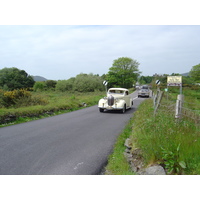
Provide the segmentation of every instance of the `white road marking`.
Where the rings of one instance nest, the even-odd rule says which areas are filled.
[[[132,99],[134,100],[138,98],[139,97],[135,97],[135,98]]]
[[[74,170],[76,170],[79,166],[83,164],[83,162],[79,163],[74,167]]]

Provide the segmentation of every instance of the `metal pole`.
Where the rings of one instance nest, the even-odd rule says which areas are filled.
[[[180,95],[182,95],[182,83],[180,86]]]

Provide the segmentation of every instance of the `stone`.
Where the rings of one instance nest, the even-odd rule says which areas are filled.
[[[151,166],[146,168],[144,171],[144,175],[166,175],[166,173],[163,167],[159,165],[154,165],[156,166]]]
[[[124,146],[125,146],[129,149],[131,149],[130,140],[131,139],[127,138],[124,144]]]
[[[124,155],[128,162],[130,163],[132,160],[132,155],[130,153],[124,152]]]

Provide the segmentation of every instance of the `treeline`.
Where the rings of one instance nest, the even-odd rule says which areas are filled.
[[[31,76],[27,74],[24,70],[21,70],[17,68],[13,67],[14,68],[4,68],[0,70],[0,89],[1,89],[5,91],[11,91],[16,89],[31,88],[32,88],[35,82]]]
[[[182,76],[182,81],[183,87],[194,87],[200,85],[200,64],[196,64],[198,65],[193,66],[187,76],[184,76],[180,74],[176,73],[172,73],[171,75],[167,74],[160,75],[156,74],[152,76],[141,76],[138,80],[139,83],[142,84],[152,84],[150,85],[155,86],[155,82],[156,80],[160,80],[161,84],[161,86],[166,86],[167,82],[167,76]]]
[[[69,91],[86,92],[102,91],[104,90],[103,81],[103,77],[91,73],[89,74],[84,74],[82,73],[74,77],[67,80],[58,80],[60,81],[50,80],[38,82],[35,82],[34,79],[23,70],[14,67],[12,68],[3,68],[0,72],[0,89],[3,91],[12,91],[17,90],[24,89],[32,91],[47,91],[47,90],[63,92]]]
[[[183,87],[195,87],[196,84],[194,79],[190,76],[183,76],[180,74],[176,73],[172,73],[171,75],[170,74],[166,74],[160,75],[156,74],[152,76],[141,76],[138,80],[139,84],[142,85],[143,85],[147,84],[153,86],[151,87],[156,87],[156,81],[159,80],[160,80],[160,87],[163,88],[161,87],[165,88],[167,85],[167,76],[177,76],[182,76],[182,81]]]
[[[109,69],[108,73],[101,76],[90,73],[91,74],[86,74],[82,73],[78,75],[67,80],[58,80],[60,81],[50,80],[38,82],[35,82],[32,77],[23,70],[18,69],[14,67],[12,68],[5,68],[0,71],[0,86],[1,92],[6,91],[10,91],[23,89],[36,91],[46,91],[50,90],[62,92],[85,92],[104,91],[105,89],[103,83],[105,79],[108,83],[107,87],[109,88],[114,87],[118,87],[131,88],[136,81],[140,73],[138,68],[140,64],[136,60],[126,57],[122,57],[113,61],[113,65]]]
[[[82,73],[74,77],[67,80],[59,80],[57,81],[49,80],[41,82],[36,82],[33,87],[33,90],[36,91],[55,90],[55,91],[64,92],[70,91],[71,92],[75,91],[80,92],[87,92],[102,91],[104,90],[103,83],[103,77],[99,76],[100,75],[95,75],[91,73],[89,74],[84,74]]]

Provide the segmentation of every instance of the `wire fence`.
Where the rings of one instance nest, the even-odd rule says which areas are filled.
[[[153,95],[154,105],[154,112],[155,116],[158,110],[162,110],[169,113],[176,119],[184,121],[185,120],[189,120],[193,122],[199,129],[200,127],[200,100],[197,104],[197,102],[189,102],[185,101],[183,95],[181,96],[178,95],[176,100],[174,97],[168,95],[163,92],[159,91],[157,91],[156,94]]]

